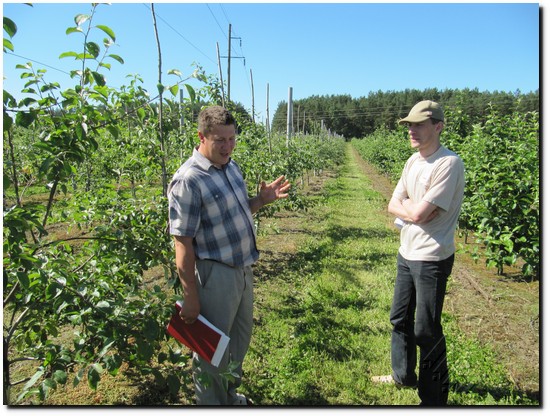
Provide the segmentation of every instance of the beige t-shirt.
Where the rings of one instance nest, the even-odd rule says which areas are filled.
[[[401,200],[408,198],[413,202],[417,203],[423,200],[436,205],[440,213],[434,219],[427,223],[421,224],[406,223],[401,230],[401,245],[399,249],[400,254],[408,260],[437,261],[446,259],[455,252],[454,234],[462,203],[464,191],[464,165],[461,159],[453,152],[442,146],[435,153],[425,159],[417,152],[410,157],[406,163],[399,181],[393,193],[394,197]]]

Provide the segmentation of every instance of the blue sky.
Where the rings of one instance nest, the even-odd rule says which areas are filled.
[[[231,59],[231,99],[240,102],[249,110],[252,106],[252,85],[254,89],[254,106],[258,121],[266,117],[266,90],[269,83],[269,112],[273,115],[279,102],[287,100],[289,87],[293,88],[293,99],[307,98],[312,95],[348,94],[354,97],[366,96],[373,91],[436,88],[477,88],[482,91],[535,91],[539,85],[539,3],[379,3],[300,3],[156,3],[155,7],[163,60],[163,83],[176,82],[175,78],[167,75],[168,69],[178,69],[189,76],[194,70],[193,62],[199,63],[208,74],[218,76],[216,41],[219,45],[221,57],[227,56],[229,23],[232,27],[232,48],[231,56],[245,57]],[[71,58],[59,59],[61,52],[81,50],[82,39],[77,34],[65,35],[65,29],[74,25],[74,15],[90,13],[90,3],[35,3],[33,7],[17,3],[3,3],[3,13],[17,24],[18,32],[12,40],[15,52],[3,56],[4,89],[17,96],[23,84],[14,65],[32,60],[34,67],[47,69],[46,80],[59,82],[64,88],[75,84],[66,73],[77,67]],[[115,88],[129,84],[128,74],[139,74],[144,80],[143,86],[155,97],[158,74],[158,55],[149,3],[115,3],[98,7],[93,22],[109,26],[116,34],[116,45],[109,51],[124,58],[124,66],[112,61],[112,69],[106,72],[108,84]],[[227,82],[227,58],[221,58],[223,79]],[[101,43],[104,33],[97,32],[95,40]]]

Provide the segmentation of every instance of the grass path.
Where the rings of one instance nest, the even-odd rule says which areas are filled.
[[[301,225],[299,248],[291,247],[285,259],[285,266],[263,278],[261,266],[256,273],[260,281],[256,291],[257,322],[251,352],[247,359],[250,372],[258,377],[253,380],[262,388],[254,391],[258,401],[267,404],[303,404],[328,405],[362,403],[375,405],[377,398],[371,395],[370,374],[389,371],[379,364],[387,362],[389,325],[388,318],[392,290],[391,277],[398,240],[397,232],[389,227],[384,199],[370,187],[368,178],[362,173],[349,154],[345,165],[338,176],[326,182],[317,204],[306,213],[287,220],[286,225],[293,229],[297,225]],[[265,236],[259,246],[280,247],[288,237],[286,230],[282,234]]]
[[[306,213],[283,214],[276,220],[263,224],[264,234],[259,241],[262,257],[257,267],[255,327],[251,349],[245,363],[245,378],[243,386],[249,396],[259,405],[416,405],[419,401],[415,390],[396,390],[390,386],[373,385],[370,381],[371,375],[390,373],[389,341],[391,328],[388,319],[395,273],[395,258],[399,243],[398,233],[386,211],[387,199],[377,192],[357,162],[352,148],[348,145],[346,162],[337,175],[325,181],[323,187],[313,194],[317,204]],[[448,341],[449,358],[458,364],[449,368],[456,381],[450,396],[450,404],[513,404],[521,401],[511,387],[505,371],[497,362],[492,352],[461,333],[453,316],[446,314],[444,318]]]

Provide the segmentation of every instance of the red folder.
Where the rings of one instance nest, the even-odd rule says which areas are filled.
[[[176,310],[167,326],[167,332],[173,337],[181,343],[185,345],[204,359],[213,365],[217,367],[221,360],[229,342],[230,338],[201,315],[199,315],[197,320],[192,324],[187,324],[178,316],[184,301],[178,301],[175,306]]]

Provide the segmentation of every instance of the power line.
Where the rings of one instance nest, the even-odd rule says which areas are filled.
[[[227,37],[224,31],[221,26],[216,17],[212,11],[208,3],[205,3],[205,4],[210,12],[212,16],[219,28],[222,33],[227,40]]]
[[[3,53],[5,53],[12,56],[30,61],[37,64],[42,65],[49,68],[65,74],[68,75],[70,75],[70,73],[60,69],[41,62],[37,61],[33,59],[29,58],[10,52],[7,51]]]
[[[217,65],[217,63],[209,56],[201,50],[190,41],[187,39],[179,32],[172,26],[161,16],[159,14],[156,10],[155,15],[161,20],[171,29],[179,36],[195,49],[213,63]],[[144,4],[142,5],[150,10],[151,10],[150,6]]]
[[[252,93],[252,88],[251,81],[248,74],[245,55],[242,46],[242,38],[237,36],[231,38],[239,39],[240,56],[236,56],[234,58],[243,58],[243,66],[244,76],[247,82],[249,93]],[[218,4],[228,24],[232,27],[233,26],[222,4]],[[209,6],[209,9],[217,23],[219,27],[220,25]],[[237,55],[238,53],[231,43],[231,50]],[[236,34],[233,28],[231,28],[231,32]]]

